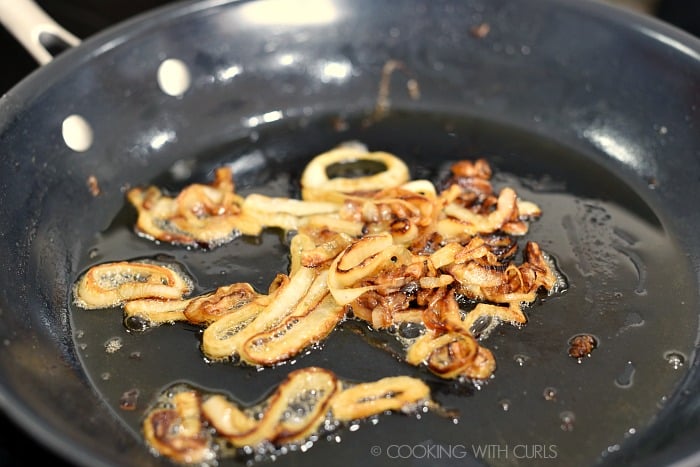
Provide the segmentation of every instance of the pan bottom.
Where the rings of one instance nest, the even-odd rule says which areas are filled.
[[[649,427],[687,373],[697,335],[697,292],[690,263],[674,241],[673,224],[662,222],[650,187],[647,191],[623,180],[616,170],[544,137],[495,123],[447,115],[395,113],[368,125],[363,119],[289,119],[253,129],[249,137],[174,163],[171,171],[153,177],[153,183],[174,191],[192,182],[209,182],[212,169],[222,164],[232,164],[238,193],[298,197],[300,172],[311,157],[345,141],[358,140],[372,149],[392,152],[407,161],[413,178],[443,179],[453,161],[483,157],[493,166],[495,189],[511,185],[522,198],[538,203],[544,213],[522,241],[534,240],[555,259],[569,286],[564,292],[544,299],[527,310],[528,324],[520,330],[503,324],[482,343],[493,351],[498,365],[494,377],[480,388],[447,382],[397,361],[393,356],[368,342],[375,336],[351,321],[338,328],[324,344],[286,365],[260,371],[227,363],[207,363],[199,350],[201,330],[187,324],[165,325],[142,332],[126,332],[120,310],[70,310],[75,342],[87,375],[106,402],[139,440],[142,415],[166,387],[183,382],[208,391],[225,392],[244,405],[260,401],[293,369],[314,365],[330,368],[342,379],[360,381],[401,374],[421,377],[431,385],[436,402],[461,414],[456,423],[432,413],[416,418],[390,414],[360,425],[357,431],[336,433],[315,443],[307,452],[292,452],[284,456],[289,465],[321,465],[341,456],[351,465],[401,465],[410,460],[418,465],[594,465]],[[196,294],[234,282],[248,282],[263,292],[278,272],[288,272],[287,240],[279,231],[267,230],[258,238],[242,237],[210,251],[154,243],[133,234],[134,212],[126,205],[103,232],[98,232],[83,253],[80,271],[105,261],[166,257],[181,264],[195,280]],[[583,333],[594,336],[598,345],[590,356],[577,361],[568,355],[570,338]],[[233,457],[222,462],[237,465],[251,459]],[[133,404],[124,404],[124,396],[131,395]]]

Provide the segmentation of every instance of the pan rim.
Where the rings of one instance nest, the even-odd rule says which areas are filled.
[[[0,98],[0,106],[13,106],[26,101],[36,94],[37,89],[48,87],[66,72],[132,39],[136,35],[149,31],[155,25],[193,15],[211,11],[216,8],[239,5],[260,1],[290,1],[288,0],[183,0],[179,2],[154,8],[106,28],[87,38],[77,46],[67,50],[50,62],[34,70]],[[663,44],[686,56],[700,64],[700,39],[674,25],[648,15],[598,0],[590,0],[586,2],[572,2],[568,0],[528,0],[534,3],[558,5],[557,7],[596,17],[623,30],[629,30],[646,37],[651,41]],[[3,123],[4,112],[0,116],[0,127]]]

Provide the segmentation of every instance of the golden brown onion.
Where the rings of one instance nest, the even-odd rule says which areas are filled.
[[[227,286],[223,286],[210,293],[192,298],[184,311],[185,318],[192,324],[205,325],[211,323],[251,302],[261,296],[253,288],[249,283],[236,283]]]
[[[285,319],[278,326],[252,336],[240,347],[240,355],[243,360],[251,364],[264,365],[273,365],[298,355],[301,351],[326,338],[344,316],[344,309],[336,303],[330,293],[319,303],[301,315],[294,314]]]
[[[384,152],[368,152],[364,147],[357,145],[343,145],[314,157],[307,165],[301,176],[302,198],[309,201],[342,201],[342,194],[380,190],[390,187],[396,187],[408,181],[410,177],[408,168],[402,160],[391,154]],[[343,177],[329,178],[327,171],[332,164],[345,164],[363,160],[377,162],[385,166],[386,170],[375,174],[356,178],[347,178]]]
[[[237,234],[256,235],[260,234],[262,227],[256,219],[242,211],[243,198],[234,193],[234,186],[230,167],[220,167],[215,172],[215,179],[210,185],[192,184],[183,189],[175,198],[166,195],[155,186],[131,188],[127,194],[127,200],[138,210],[138,218],[135,228],[138,233],[152,239],[172,243],[190,245],[202,245],[213,247],[232,240]]]
[[[334,418],[344,422],[362,419],[388,411],[402,410],[423,402],[427,402],[430,398],[430,389],[425,383],[418,379],[405,376],[383,378],[374,382],[356,384],[344,389],[332,399],[331,408]]]
[[[148,299],[140,299],[128,301],[124,305],[124,319],[137,318],[142,320],[149,326],[156,326],[162,324],[188,320],[185,316],[184,311],[190,300],[168,300],[153,298]]]
[[[214,398],[210,398],[202,404],[203,414],[216,431],[235,446],[255,446],[265,441],[282,444],[304,438],[315,431],[324,418],[328,408],[328,404],[338,387],[337,378],[330,371],[315,367],[310,367],[291,372],[266,402],[265,409],[261,419],[252,424],[249,418],[230,402]],[[300,411],[295,408],[302,402],[305,410]]]
[[[176,300],[180,299],[192,290],[191,280],[182,273],[168,266],[143,262],[120,261],[120,262],[105,263],[91,268],[85,273],[77,283],[74,290],[75,302],[78,307],[89,309],[106,308],[122,305],[125,301],[147,298],[170,299]]]
[[[176,394],[173,398],[173,408],[162,408],[149,412],[142,425],[145,440],[154,451],[177,462],[185,464],[204,464],[215,459],[216,455],[213,449],[211,437],[203,426],[200,415],[199,395],[194,391],[186,391]]]

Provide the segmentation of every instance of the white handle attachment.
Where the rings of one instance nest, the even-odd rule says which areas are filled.
[[[41,65],[46,64],[52,60],[56,54],[68,48],[77,46],[81,40],[66,30],[56,22],[32,0],[0,0],[0,21],[5,27],[22,45],[34,58]]]

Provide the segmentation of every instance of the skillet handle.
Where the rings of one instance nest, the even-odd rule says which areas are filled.
[[[34,58],[41,66],[50,62],[59,53],[80,43],[80,39],[66,30],[57,23],[32,0],[0,0],[0,21]]]

